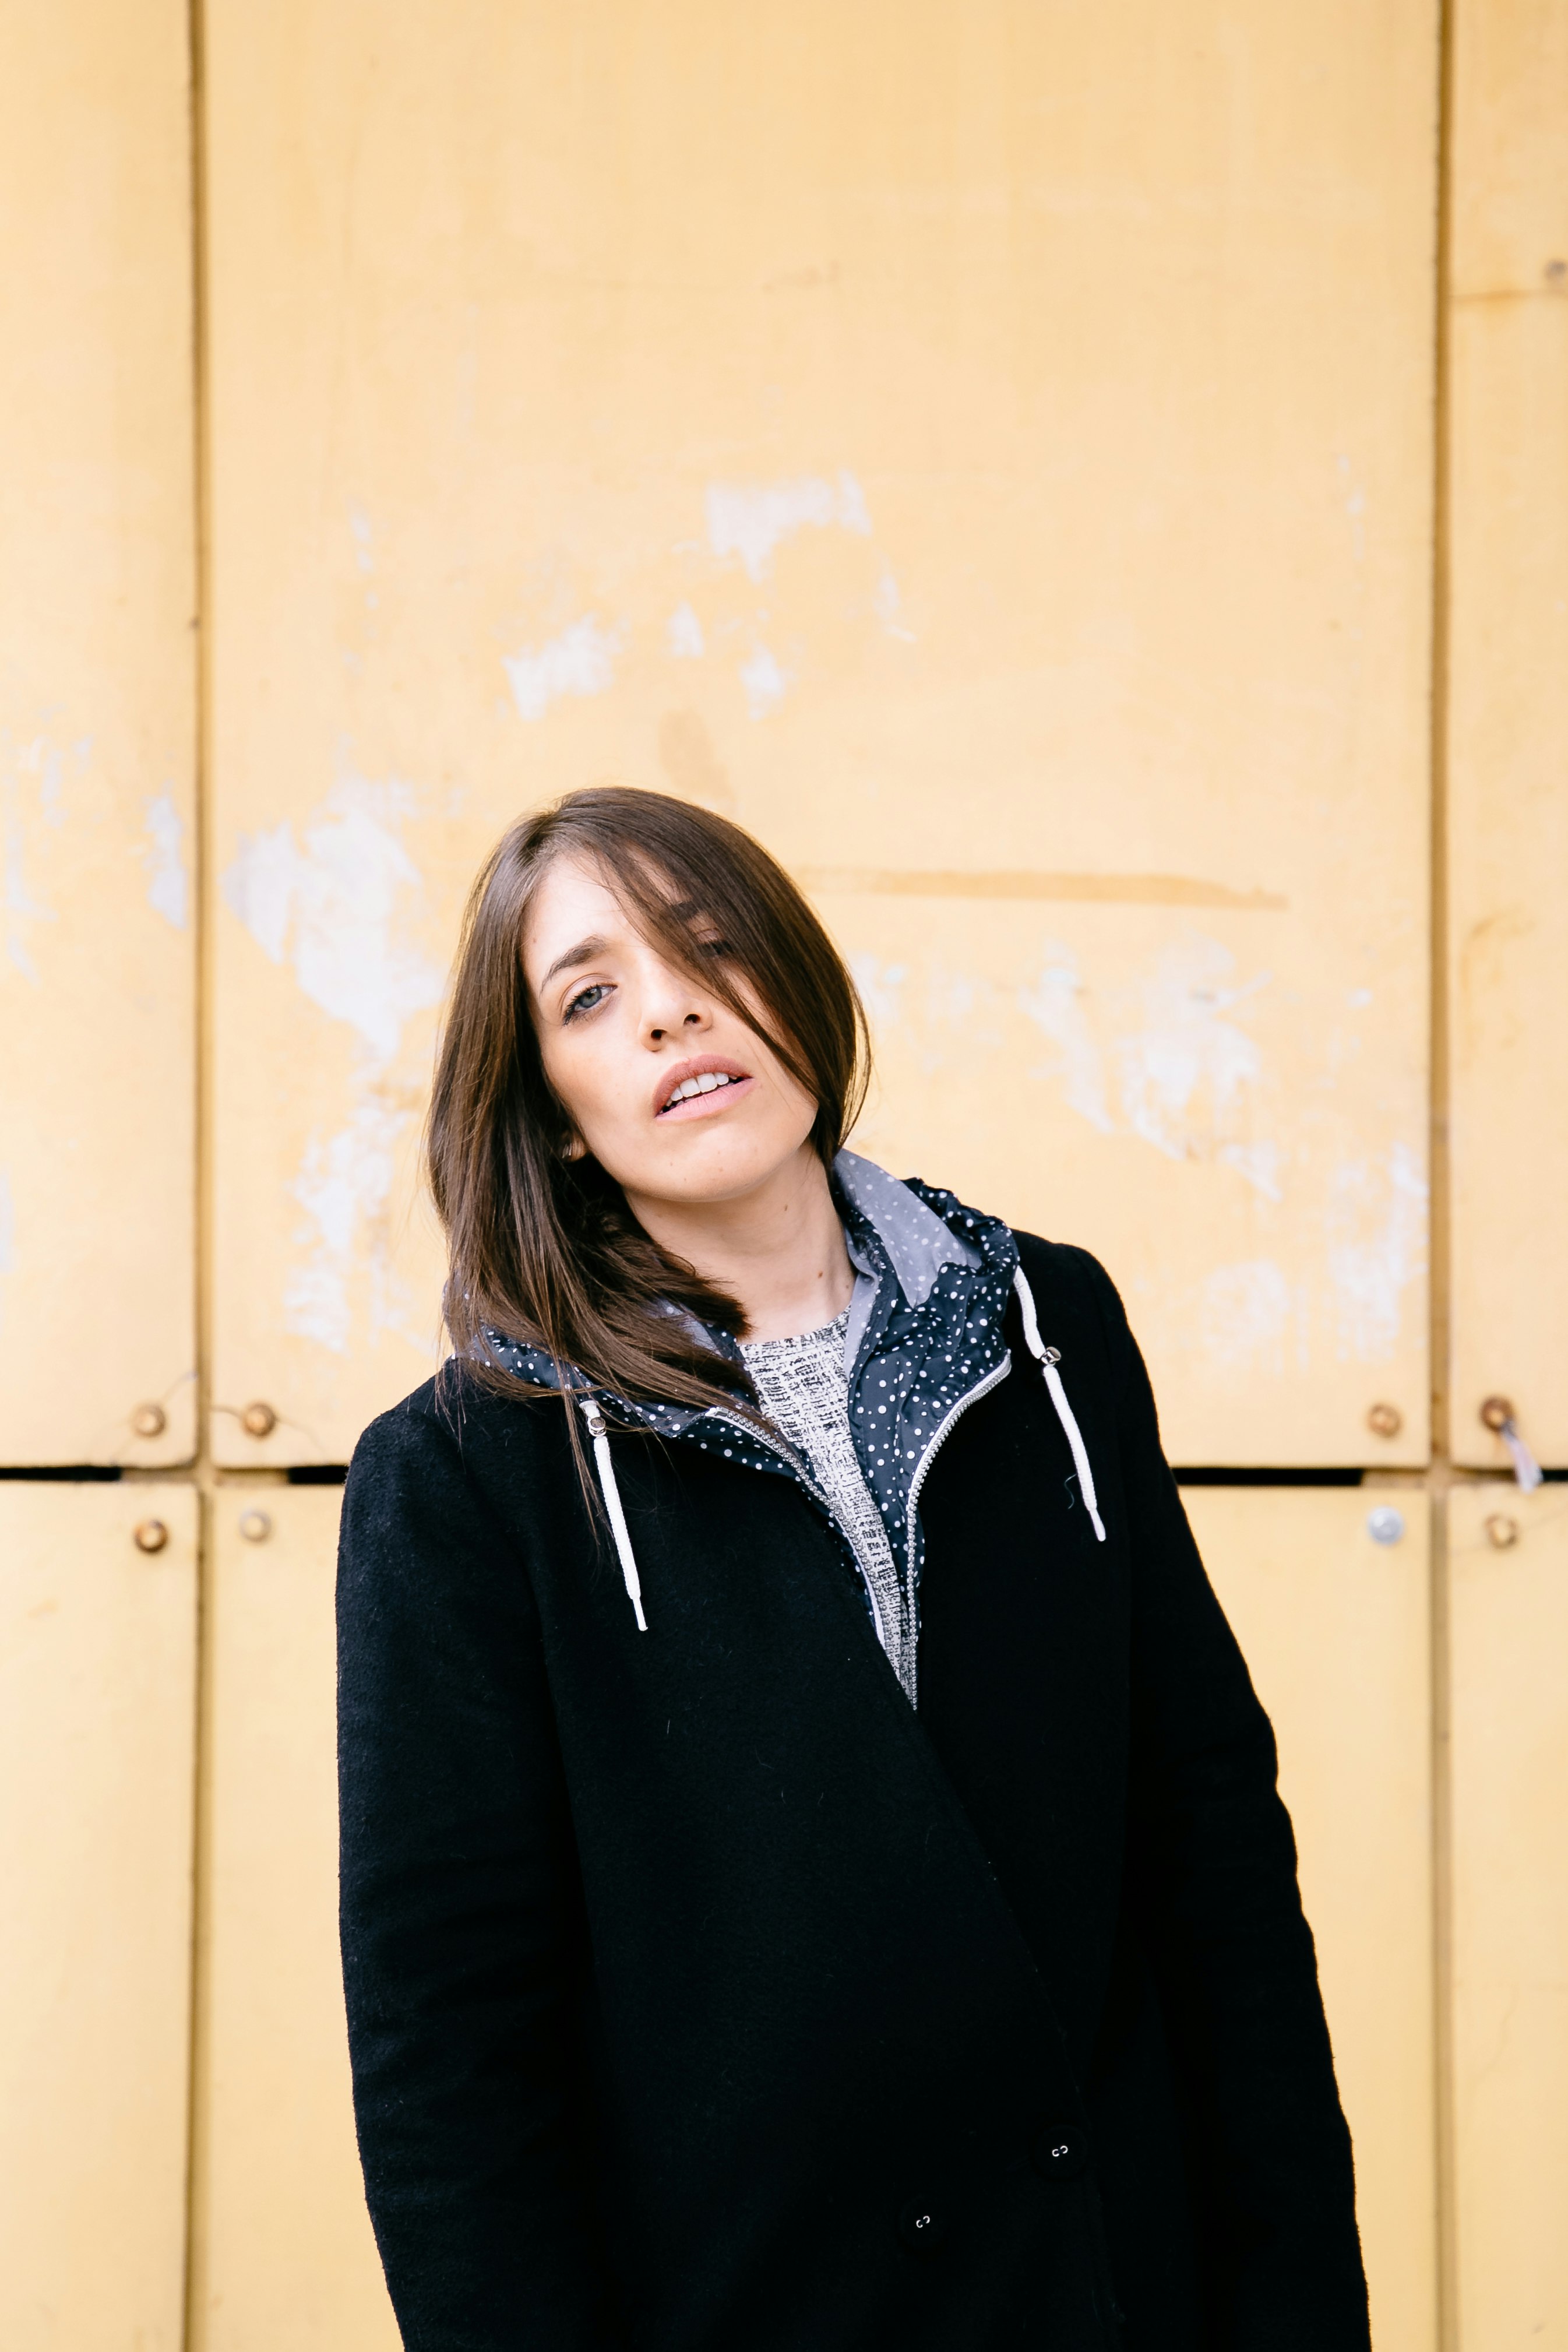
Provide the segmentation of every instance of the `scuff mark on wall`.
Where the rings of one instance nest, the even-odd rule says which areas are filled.
[[[860,485],[852,473],[841,469],[835,481],[807,476],[766,482],[711,483],[706,491],[705,505],[709,547],[720,561],[738,555],[754,583],[767,578],[775,548],[804,528],[839,528],[869,537],[873,528]]]
[[[1336,1304],[1338,1351],[1341,1360],[1382,1361],[1393,1357],[1400,1333],[1403,1291],[1425,1273],[1428,1192],[1419,1159],[1407,1145],[1396,1142],[1385,1159],[1349,1160],[1333,1172],[1326,1214],[1329,1270]]]
[[[171,790],[144,802],[144,843],[139,845],[136,853],[148,868],[147,899],[150,906],[179,930],[186,929],[188,880],[183,856],[183,826]]]
[[[537,647],[525,647],[503,660],[516,707],[523,719],[535,722],[544,717],[551,702],[562,697],[591,697],[606,691],[612,683],[615,660],[620,651],[623,634],[620,628],[604,629],[592,615],[585,615],[554,638]]]
[[[405,1323],[406,1296],[392,1272],[387,1213],[396,1171],[396,1149],[414,1113],[387,1079],[410,1016],[440,1002],[444,974],[407,939],[407,927],[423,895],[423,877],[393,827],[414,805],[407,787],[350,776],[335,787],[298,846],[289,823],[240,840],[221,882],[225,901],[271,961],[289,964],[303,992],[327,1014],[350,1025],[360,1044],[349,1123],[333,1135],[310,1134],[290,1191],[310,1220],[294,1237],[308,1254],[287,1276],[283,1300],[286,1328],[339,1354],[348,1351],[352,1329],[354,1276],[368,1278],[371,1334],[393,1328],[423,1351],[429,1339]]]

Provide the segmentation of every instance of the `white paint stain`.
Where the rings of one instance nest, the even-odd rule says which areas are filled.
[[[516,707],[525,721],[542,719],[551,702],[562,697],[591,697],[605,691],[612,683],[615,658],[621,647],[622,631],[603,629],[593,616],[588,614],[538,647],[526,647],[503,660]]]
[[[1268,984],[1266,971],[1239,985],[1229,984],[1236,959],[1221,943],[1196,935],[1166,948],[1144,988],[1144,1026],[1116,1041],[1121,1108],[1130,1129],[1174,1160],[1188,1157],[1196,1097],[1206,1097],[1197,1114],[1211,1133],[1234,1108],[1242,1091],[1256,1081],[1262,1066],[1260,1047],[1249,1033],[1224,1016]]]
[[[1222,1145],[1216,1155],[1221,1163],[1234,1168],[1257,1192],[1271,1202],[1280,1202],[1283,1196],[1281,1176],[1281,1157],[1277,1145],[1270,1140],[1263,1139],[1246,1144],[1234,1142]]]
[[[187,875],[183,858],[183,825],[171,792],[145,800],[143,830],[147,839],[136,851],[148,868],[147,899],[151,907],[178,930],[185,929],[187,919]]]
[[[1283,1370],[1283,1343],[1291,1324],[1292,1301],[1290,1285],[1282,1269],[1271,1259],[1261,1256],[1213,1268],[1203,1284],[1198,1325],[1205,1351],[1216,1364],[1236,1369],[1252,1368],[1278,1372]]]
[[[861,487],[853,475],[841,469],[834,481],[810,475],[767,482],[709,484],[705,499],[708,541],[714,555],[721,560],[738,555],[753,582],[767,577],[775,548],[804,528],[840,528],[869,537],[873,529]]]
[[[901,594],[895,576],[890,567],[884,567],[873,599],[873,605],[886,635],[907,643],[916,643],[915,633],[904,622]]]
[[[14,1193],[9,1171],[0,1169],[0,1276],[6,1276],[16,1271],[16,1226]]]
[[[361,1048],[348,1125],[333,1135],[311,1134],[290,1190],[308,1217],[294,1237],[304,1255],[287,1277],[283,1300],[286,1328],[338,1354],[349,1349],[358,1281],[368,1281],[371,1332],[394,1328],[427,1354],[430,1341],[406,1324],[407,1296],[393,1272],[387,1212],[395,1179],[397,1144],[414,1114],[387,1096],[385,1079],[411,1015],[439,1002],[444,977],[407,936],[423,895],[423,877],[394,827],[414,806],[408,788],[350,775],[336,786],[296,842],[289,822],[240,840],[221,883],[225,901],[271,961],[290,966],[303,992],[325,1013],[352,1028]]]
[[[901,992],[908,977],[908,967],[901,963],[882,964],[873,953],[863,951],[850,956],[850,969],[874,1032],[886,1032],[897,1026],[902,1019]]]
[[[1090,1025],[1077,958],[1071,950],[1057,942],[1045,943],[1045,960],[1036,984],[1018,990],[1018,1005],[1058,1047],[1056,1056],[1031,1068],[1030,1076],[1062,1078],[1065,1102],[1103,1134],[1115,1131],[1106,1099],[1103,1059]]]
[[[785,698],[789,680],[772,652],[764,646],[758,646],[739,670],[739,676],[747,692],[749,716],[755,720],[763,718]]]
[[[671,615],[666,626],[667,653],[674,658],[698,658],[706,653],[706,642],[701,621],[689,602],[684,601]]]
[[[351,1024],[380,1068],[395,1057],[408,1016],[439,1002],[444,976],[400,935],[399,928],[423,894],[422,876],[385,819],[387,794],[352,779],[329,794],[320,821],[305,828],[303,850],[296,845],[289,822],[252,836],[242,835],[221,885],[227,904],[274,963],[290,962],[304,993],[332,1017]]]
[[[373,528],[368,514],[358,506],[350,509],[350,527],[355,544],[356,562],[361,573],[369,574],[374,570],[373,543]]]
[[[1326,1214],[1329,1272],[1334,1290],[1339,1358],[1368,1363],[1386,1360],[1393,1355],[1400,1333],[1403,1293],[1426,1269],[1427,1190],[1418,1156],[1405,1144],[1395,1144],[1385,1159],[1349,1161],[1334,1171]]]
[[[284,1290],[285,1328],[340,1355],[349,1352],[353,1322],[350,1280],[361,1263],[371,1276],[371,1318],[373,1330],[401,1320],[387,1309],[393,1281],[385,1218],[395,1176],[395,1145],[413,1116],[364,1094],[355,1106],[348,1127],[328,1139],[313,1134],[307,1144],[299,1172],[288,1188],[311,1222],[294,1237],[310,1255],[290,1271]],[[370,1248],[361,1254],[361,1236],[368,1233]]]

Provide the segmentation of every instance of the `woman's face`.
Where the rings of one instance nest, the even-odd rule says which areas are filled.
[[[695,979],[673,967],[640,932],[594,869],[563,855],[549,866],[534,895],[524,931],[523,960],[545,1071],[570,1118],[577,1139],[622,1186],[634,1208],[637,1199],[688,1204],[734,1200],[758,1189],[806,1151],[817,1106],[761,1038]]]

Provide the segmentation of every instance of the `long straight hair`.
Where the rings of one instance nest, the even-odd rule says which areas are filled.
[[[549,866],[568,856],[598,872],[643,936],[761,1037],[818,1106],[810,1140],[828,1166],[854,1123],[869,1080],[869,1040],[862,1003],[842,960],[806,899],[778,863],[745,831],[716,814],[659,793],[619,786],[580,790],[510,827],[486,859],[468,898],[427,1127],[428,1179],[450,1247],[444,1313],[454,1352],[486,1387],[518,1395],[540,1392],[503,1368],[486,1332],[533,1345],[612,1394],[706,1406],[748,1398],[745,1375],[706,1345],[672,1305],[737,1337],[746,1329],[741,1307],[653,1240],[634,1220],[619,1184],[590,1156],[568,1160],[572,1121],[545,1074],[521,954],[528,907]],[[580,1453],[575,1413],[568,1412],[574,1453]]]

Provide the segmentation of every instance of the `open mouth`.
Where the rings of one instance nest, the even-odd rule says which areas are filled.
[[[655,1097],[654,1115],[662,1120],[686,1119],[728,1107],[739,1094],[748,1092],[754,1080],[739,1065],[718,1056],[702,1056],[684,1061],[664,1074]]]

